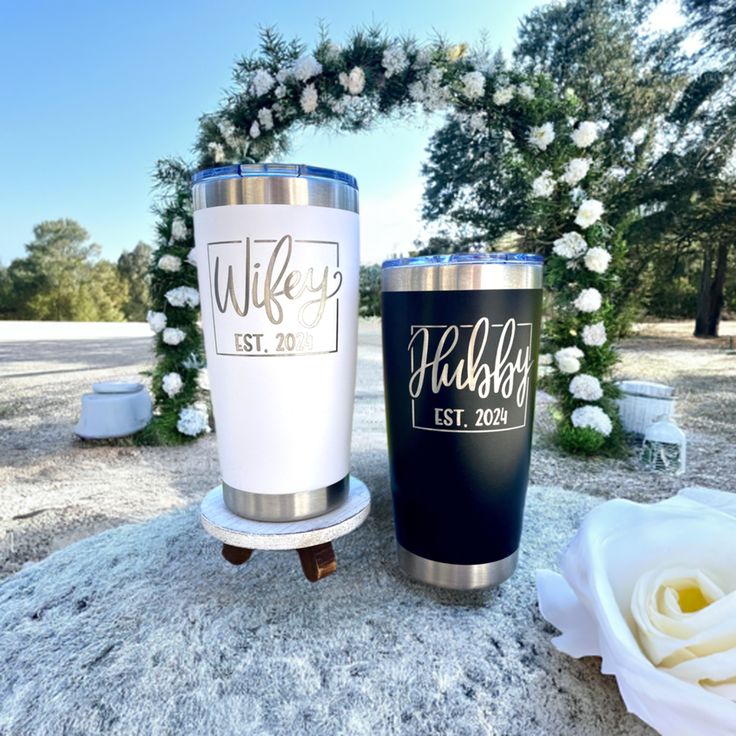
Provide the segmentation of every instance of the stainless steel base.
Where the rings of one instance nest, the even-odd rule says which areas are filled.
[[[439,587],[460,590],[469,590],[486,588],[499,585],[512,575],[517,565],[518,550],[507,557],[497,561],[486,563],[466,565],[445,563],[427,559],[412,553],[398,545],[398,559],[400,568],[408,575],[416,580]]]
[[[229,510],[241,517],[258,521],[277,522],[287,522],[310,518],[324,514],[340,506],[349,496],[349,474],[342,479],[328,486],[302,492],[279,494],[267,494],[250,492],[235,488],[223,481],[222,486],[224,503]]]

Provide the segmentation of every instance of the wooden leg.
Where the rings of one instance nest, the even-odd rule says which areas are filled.
[[[251,556],[253,551],[252,549],[242,548],[227,544],[223,544],[222,549],[222,555],[225,560],[234,565],[241,565],[248,561]]]
[[[336,560],[334,550],[330,542],[297,550],[300,558],[301,564],[305,577],[311,582],[315,582],[335,572],[336,570]]]

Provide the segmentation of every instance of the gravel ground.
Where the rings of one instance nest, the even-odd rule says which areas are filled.
[[[140,448],[131,445],[80,441],[73,434],[82,395],[98,380],[140,380],[152,362],[152,341],[146,324],[96,324],[6,323],[0,325],[0,438],[0,578],[69,544],[120,524],[150,518],[165,510],[192,504],[219,481],[214,435],[178,448]],[[736,491],[736,438],[732,423],[736,410],[733,388],[736,375],[736,355],[728,350],[728,337],[710,341],[693,340],[690,323],[641,324],[635,336],[622,343],[618,376],[662,381],[676,387],[678,394],[678,421],[688,435],[688,471],[678,478],[642,470],[634,455],[624,460],[583,460],[560,455],[549,439],[551,399],[539,395],[531,480],[536,485],[555,486],[607,498],[624,497],[640,500],[658,500],[686,486],[701,485]],[[356,413],[370,429],[376,443],[383,443],[380,344],[380,327],[376,321],[361,322]],[[736,323],[723,323],[721,334],[736,336]]]

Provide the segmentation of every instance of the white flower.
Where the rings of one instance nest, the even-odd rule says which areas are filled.
[[[554,359],[552,353],[543,353],[539,355],[538,362],[539,366],[549,366],[553,364]]]
[[[507,104],[512,100],[514,93],[514,86],[506,86],[498,89],[494,92],[493,99],[494,104],[499,106],[503,106]]]
[[[546,170],[532,182],[532,192],[534,197],[549,197],[554,191],[556,184],[551,171]]]
[[[302,109],[306,114],[310,114],[316,110],[318,103],[318,93],[314,85],[310,84],[304,88],[301,95],[300,102]]]
[[[209,430],[208,412],[206,406],[200,402],[185,407],[180,411],[177,423],[177,430],[181,433],[190,436],[197,436]]]
[[[598,274],[602,274],[607,271],[611,258],[610,252],[601,247],[593,247],[588,250],[584,258],[584,262],[587,269]]]
[[[266,94],[275,86],[275,81],[272,75],[267,71],[263,69],[258,69],[254,74],[251,80],[251,89],[255,96],[261,96]]]
[[[586,199],[580,205],[575,220],[576,224],[585,229],[592,225],[600,219],[604,211],[604,207],[601,201],[594,199]]]
[[[186,224],[183,218],[179,217],[175,217],[172,222],[171,227],[171,235],[170,242],[187,240],[188,232]]]
[[[156,312],[149,310],[147,314],[147,321],[151,330],[155,333],[160,333],[166,328],[167,318],[163,312]]]
[[[564,171],[560,179],[572,187],[586,177],[591,165],[591,159],[587,158],[574,158],[567,163]]]
[[[218,123],[218,128],[226,143],[228,145],[232,148],[236,148],[238,143],[237,134],[235,127],[230,120],[223,120]]]
[[[165,297],[171,306],[178,307],[194,307],[198,306],[200,301],[197,289],[187,286],[180,286],[166,292]]]
[[[411,99],[416,102],[422,102],[425,97],[425,88],[423,82],[419,81],[415,81],[408,86],[408,92]]]
[[[582,339],[585,345],[592,346],[603,346],[607,340],[605,324],[601,321],[589,325],[585,325],[582,330]]]
[[[160,270],[171,272],[178,272],[181,268],[182,263],[181,259],[177,256],[169,254],[165,254],[158,259],[157,266]]]
[[[162,390],[171,398],[180,393],[183,387],[183,381],[180,374],[176,372],[171,372],[164,375],[162,379]]]
[[[598,401],[603,395],[603,391],[598,378],[589,374],[582,373],[574,376],[569,385],[569,390],[574,398],[586,401]]]
[[[602,302],[602,298],[600,292],[594,288],[586,288],[581,291],[573,302],[575,308],[582,312],[591,313],[600,309]]]
[[[191,248],[186,258],[186,262],[190,265],[196,268],[197,267],[196,254],[196,248]]]
[[[347,92],[352,95],[358,95],[362,93],[365,87],[366,80],[363,68],[355,66],[349,73],[341,72],[339,75],[339,79],[340,83]]]
[[[197,378],[198,387],[203,390],[207,391],[211,390],[210,389],[209,377],[207,367],[202,368],[198,371]]]
[[[262,128],[267,131],[273,129],[273,118],[271,110],[265,107],[258,110],[258,120]]]
[[[183,342],[186,337],[186,335],[184,331],[178,328],[170,328],[168,327],[163,330],[162,336],[163,342],[169,345],[175,346]]]
[[[326,59],[333,61],[337,60],[341,53],[341,49],[340,45],[331,41],[327,43],[324,54]]]
[[[533,88],[529,85],[524,83],[519,85],[516,90],[518,95],[524,99],[529,100],[534,99],[534,92]]]
[[[192,351],[182,362],[182,367],[183,367],[189,370],[196,369],[200,369],[204,367],[204,362]]]
[[[570,374],[577,373],[581,368],[580,360],[584,355],[583,351],[576,347],[561,348],[555,353],[554,358],[558,368],[563,373]]]
[[[482,132],[486,130],[487,124],[486,114],[483,112],[477,112],[472,114],[468,118],[468,126],[472,132]]]
[[[304,55],[295,61],[290,73],[298,80],[304,82],[322,73],[322,66],[312,55]]]
[[[432,57],[432,51],[431,47],[421,47],[417,49],[416,56],[414,63],[414,67],[418,69],[424,68],[430,64]]]
[[[552,122],[548,122],[540,126],[534,126],[529,129],[528,137],[529,143],[542,151],[546,150],[555,138],[555,134]]]
[[[732,493],[703,489],[688,489],[662,502],[641,504],[617,499],[599,505],[590,512],[560,559],[562,575],[549,571],[537,572],[537,587],[541,614],[563,633],[553,641],[558,650],[577,658],[585,656],[602,657],[601,672],[614,675],[627,708],[664,736],[733,734],[736,721],[736,575],[733,564],[736,554],[736,501]]]
[[[610,418],[599,406],[587,405],[578,408],[573,411],[571,415],[571,421],[574,427],[581,428],[589,428],[594,430],[605,436],[611,435],[612,427],[612,423]]]
[[[280,84],[275,88],[275,93],[276,97],[280,99],[284,97],[287,93],[287,88],[284,84]]]
[[[578,124],[578,126],[571,134],[572,141],[578,148],[586,148],[593,144],[597,140],[598,136],[597,127],[594,121],[583,121]]]
[[[385,70],[385,76],[388,78],[396,74],[400,74],[408,68],[409,62],[405,52],[401,46],[394,45],[387,48],[384,52],[382,58],[382,64]]]
[[[466,97],[471,100],[477,99],[483,96],[485,91],[485,77],[481,72],[473,71],[465,74],[461,79],[463,86],[463,92]]]
[[[217,142],[209,142],[208,145],[208,149],[211,153],[216,164],[217,163],[221,163],[225,161],[225,154],[224,149],[221,143]]]
[[[553,252],[557,255],[567,259],[574,259],[579,257],[587,250],[587,241],[577,232],[571,231],[564,234],[553,242]]]
[[[648,132],[647,127],[641,126],[630,135],[630,140],[634,146],[641,145],[645,140],[647,136]]]
[[[259,137],[261,133],[259,125],[257,121],[254,121],[251,126],[249,130],[249,134],[251,138],[255,139]]]

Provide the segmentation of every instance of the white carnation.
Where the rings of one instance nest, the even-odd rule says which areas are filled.
[[[215,163],[221,163],[226,160],[225,155],[224,149],[221,143],[217,142],[209,142],[208,145],[208,149],[212,155]]]
[[[163,312],[156,312],[149,310],[147,314],[147,321],[151,330],[155,333],[159,333],[166,328],[167,318]]]
[[[552,122],[548,122],[540,126],[534,126],[529,129],[528,137],[529,143],[542,151],[546,150],[555,138],[555,134]]]
[[[197,289],[187,286],[180,286],[166,292],[165,297],[171,306],[178,307],[194,307],[198,306],[200,301]]]
[[[341,72],[339,76],[340,83],[347,92],[352,95],[358,95],[362,93],[365,87],[366,79],[364,71],[361,67],[356,66],[349,73]]]
[[[610,418],[599,406],[588,406],[578,407],[572,412],[571,419],[573,426],[580,428],[590,428],[606,436],[610,434],[612,430],[612,423]]]
[[[271,110],[265,107],[258,110],[258,120],[262,128],[267,131],[273,129],[273,116]]]
[[[465,74],[461,79],[463,86],[463,92],[466,97],[471,100],[477,99],[483,96],[485,91],[485,77],[481,72],[473,71]]]
[[[307,114],[311,114],[316,110],[318,103],[318,93],[314,85],[310,84],[305,87],[301,94],[300,103],[303,111]]]
[[[587,241],[577,232],[571,231],[564,234],[553,242],[553,252],[557,255],[567,259],[574,259],[579,257],[587,250]]]
[[[181,259],[177,256],[169,254],[165,254],[158,259],[157,266],[160,270],[171,272],[178,272],[181,268],[182,263]]]
[[[197,436],[209,430],[208,412],[204,404],[199,402],[185,407],[180,411],[177,423],[177,430],[181,433],[190,436]]]
[[[575,308],[582,312],[591,313],[600,309],[602,302],[602,298],[600,292],[594,288],[588,288],[582,290],[574,301],[573,304]]]
[[[266,94],[275,86],[275,81],[272,75],[267,71],[263,69],[260,69],[256,71],[251,80],[251,89],[255,96],[261,96]]]
[[[517,94],[524,99],[529,100],[534,99],[534,90],[530,85],[526,84],[520,84],[517,88]]]
[[[177,241],[182,241],[186,240],[188,236],[188,232],[186,224],[183,218],[179,217],[175,217],[172,222],[171,227],[171,235],[170,242]]]
[[[581,368],[580,360],[584,355],[583,351],[576,347],[561,348],[555,353],[554,358],[558,368],[563,373],[570,374],[577,373]]]
[[[597,140],[598,136],[597,127],[594,121],[582,121],[575,130],[571,133],[571,137],[575,145],[580,148],[586,148],[593,144]]]
[[[498,89],[494,92],[493,99],[494,104],[501,106],[508,104],[512,100],[514,93],[514,86],[507,86]]]
[[[556,184],[551,171],[546,170],[532,182],[532,192],[534,197],[549,197],[554,191]]]
[[[180,374],[176,372],[171,372],[164,375],[162,379],[162,390],[171,398],[179,394],[183,387],[183,381]]]
[[[385,76],[388,78],[396,74],[400,74],[408,68],[409,62],[405,52],[401,46],[394,45],[387,48],[384,52],[382,58],[382,64],[385,70]]]
[[[585,325],[582,330],[582,339],[584,343],[589,346],[603,346],[607,340],[607,337],[605,325],[602,321],[589,325]]]
[[[611,258],[610,252],[601,247],[593,247],[587,251],[584,258],[584,262],[587,269],[598,274],[602,274],[607,271]]]
[[[483,112],[477,112],[470,115],[468,119],[468,126],[472,132],[482,132],[486,130],[487,124],[486,114]]]
[[[304,82],[322,73],[322,66],[312,55],[304,55],[295,61],[290,73],[298,80]]]
[[[574,398],[585,401],[598,401],[603,395],[603,391],[598,378],[589,374],[582,373],[573,377],[569,385],[569,390]]]
[[[259,125],[257,121],[254,121],[251,126],[249,130],[249,134],[251,138],[255,139],[259,137],[261,133]]]
[[[575,219],[575,223],[584,229],[589,227],[598,221],[604,212],[604,207],[602,202],[596,199],[588,199],[583,201],[580,205]]]
[[[568,162],[560,179],[572,187],[586,177],[591,165],[591,159],[587,158],[574,158]]]
[[[184,331],[178,328],[170,328],[168,327],[163,330],[162,336],[163,342],[169,345],[175,346],[183,342],[186,337],[186,335]]]
[[[554,359],[552,353],[543,353],[539,355],[538,362],[539,366],[549,366],[553,364]]]

